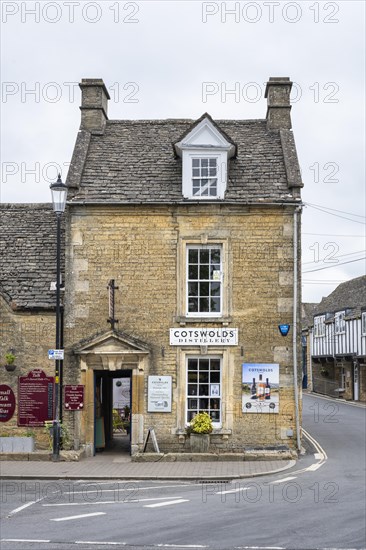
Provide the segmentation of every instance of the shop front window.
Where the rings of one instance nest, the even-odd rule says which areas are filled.
[[[215,357],[193,358],[189,357],[187,361],[187,415],[186,420],[188,424],[198,412],[207,412],[211,417],[214,427],[221,427],[222,417],[222,412],[221,407],[222,399],[221,362],[220,358]]]

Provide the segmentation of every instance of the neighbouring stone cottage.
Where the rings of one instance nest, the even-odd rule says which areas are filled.
[[[112,438],[113,389],[117,380],[128,386],[131,427],[131,453],[141,452],[148,428],[153,426],[161,451],[185,452],[190,449],[185,427],[199,410],[211,414],[214,430],[210,437],[212,450],[239,452],[249,447],[296,446],[294,359],[300,364],[300,255],[301,179],[290,118],[290,79],[272,77],[266,86],[267,114],[264,120],[213,120],[207,112],[197,120],[108,120],[108,90],[101,79],[82,79],[81,123],[67,179],[68,203],[64,218],[65,232],[64,348],[63,385],[84,385],[84,409],[76,411],[63,410],[63,419],[76,446],[82,445],[93,455],[101,431],[106,446]],[[7,373],[7,383],[17,390],[16,378],[37,366],[52,375],[47,353],[53,341],[54,308],[49,284],[55,279],[51,207],[44,205],[2,205],[4,266],[1,275],[2,344],[1,356],[12,347],[18,359],[18,375]],[[23,329],[33,318],[40,334],[27,336]],[[22,251],[11,246],[12,239],[28,250],[24,263],[19,261]],[[53,251],[46,260],[33,244]],[[287,337],[280,334],[279,325],[292,325]],[[26,232],[21,244],[14,223]],[[293,347],[294,318],[296,322],[295,351]],[[6,425],[16,426],[16,418]],[[48,244],[42,242],[47,232]]]

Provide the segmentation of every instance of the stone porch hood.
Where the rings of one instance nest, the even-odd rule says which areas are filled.
[[[81,370],[86,370],[90,369],[97,370],[107,370],[112,371],[138,368],[139,370],[143,370],[143,359],[149,355],[150,351],[144,343],[122,332],[109,330],[111,331],[93,336],[88,339],[81,342],[73,348],[73,353],[80,356],[81,362]]]

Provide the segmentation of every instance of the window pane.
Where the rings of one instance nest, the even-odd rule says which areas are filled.
[[[200,359],[199,362],[199,370],[202,371],[208,371],[210,366],[209,359]]]
[[[193,186],[193,190],[192,188],[193,194],[193,195],[198,196],[200,196],[201,192],[200,190],[200,186],[196,184],[194,185]]]
[[[189,384],[188,387],[188,395],[192,396],[196,396],[197,394],[197,386],[195,385]]]
[[[209,189],[209,195],[212,196],[216,196],[217,194],[216,186],[210,186]]]
[[[219,249],[212,249],[210,250],[211,256],[211,263],[216,264],[220,264],[221,254],[221,250]]]
[[[201,166],[204,167],[208,167],[208,160],[207,158],[205,159],[201,159]]]
[[[188,276],[189,280],[198,280],[198,265],[189,265]]]
[[[200,263],[203,264],[208,264],[209,262],[209,258],[210,250],[208,249],[201,249],[200,252]]]
[[[188,369],[191,370],[197,370],[198,368],[198,360],[196,359],[191,358],[189,359],[188,360]]]
[[[209,287],[210,283],[206,282],[208,283],[200,283],[199,288],[200,286],[200,291],[199,293],[200,297],[208,297],[209,295]],[[198,282],[197,285],[198,287]]]
[[[194,417],[196,413],[196,411],[188,411],[187,417],[187,421],[190,422]]]
[[[210,295],[213,296],[220,296],[220,283],[210,283]]]
[[[199,167],[200,161],[200,159],[192,159],[192,167]]]
[[[209,372],[207,371],[203,371],[202,373],[200,369],[199,376],[199,382],[202,383],[208,383],[209,381]]]
[[[218,359],[211,359],[210,364],[210,370],[220,370],[220,360]]]
[[[208,196],[208,193],[209,189],[207,186],[201,189],[201,196]]]
[[[209,312],[209,299],[207,298],[200,298],[199,301],[199,311],[202,312]]]
[[[211,371],[210,376],[210,382],[213,383],[220,383],[220,371]]]
[[[198,283],[189,283],[188,286],[188,295],[192,297],[198,297]]]
[[[201,411],[204,410],[208,410],[208,404],[209,400],[207,399],[200,399],[199,402],[199,407]]]
[[[188,409],[197,409],[198,401],[197,399],[188,399]]]
[[[197,383],[198,379],[198,372],[196,371],[189,371],[188,374],[188,382],[191,383]]]
[[[200,268],[200,280],[209,280],[209,266],[207,265],[201,265]]]
[[[192,173],[193,177],[198,177],[200,176],[200,172],[199,168],[193,168]]]
[[[189,263],[198,263],[198,249],[189,249],[188,254]]]
[[[211,298],[210,305],[211,303],[211,311],[214,312],[219,312],[220,310],[220,298]]]
[[[216,163],[217,159],[215,158],[211,158],[210,157],[209,162],[210,167],[215,166],[216,166]]]
[[[191,312],[198,312],[198,299],[196,298],[189,298],[188,305],[188,311]]]

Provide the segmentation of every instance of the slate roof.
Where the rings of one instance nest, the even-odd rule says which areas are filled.
[[[173,145],[196,123],[192,120],[171,120],[108,120],[104,132],[91,134],[83,129],[79,131],[67,182],[70,187],[69,198],[70,202],[102,202],[106,203],[116,201],[126,203],[185,203],[193,201],[182,197],[182,161],[175,154]],[[294,198],[288,185],[302,186],[293,135],[291,130],[268,131],[266,120],[220,120],[214,122],[237,146],[237,156],[229,160],[229,174],[227,190],[224,202],[232,201],[245,203],[264,202],[293,202]]]
[[[0,293],[9,304],[13,310],[31,309],[40,310],[55,309],[56,291],[50,291],[50,283],[56,281],[56,217],[50,204],[0,204]],[[62,273],[64,268],[64,247],[61,251],[61,259]],[[64,244],[64,231],[62,227],[62,236],[61,243]]]
[[[362,309],[366,309],[366,275],[342,283],[328,296],[323,298],[313,311],[313,315],[316,315],[335,312],[349,309],[352,310],[347,317],[359,317]]]
[[[305,330],[309,327],[313,325],[313,319],[314,313],[316,310],[319,304],[317,303],[302,303],[301,309],[301,313],[302,329]]]

